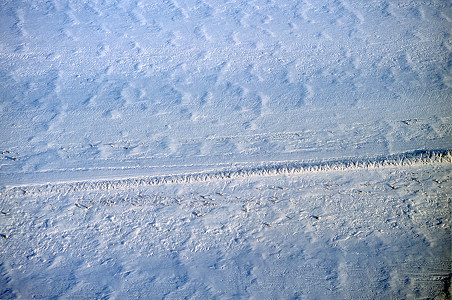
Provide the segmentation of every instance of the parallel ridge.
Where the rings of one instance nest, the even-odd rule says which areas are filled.
[[[239,167],[208,172],[204,172],[180,174],[134,178],[105,180],[52,183],[37,185],[27,185],[5,188],[0,193],[1,196],[19,196],[41,194],[67,193],[81,191],[107,190],[131,188],[142,186],[187,183],[228,179],[253,176],[271,176],[289,174],[297,174],[313,172],[343,171],[356,169],[377,168],[406,166],[427,164],[452,163],[452,150],[418,150],[410,152],[385,156],[381,156],[370,158],[349,158],[334,160],[315,162],[299,162],[295,161],[263,164],[256,166],[244,168]]]

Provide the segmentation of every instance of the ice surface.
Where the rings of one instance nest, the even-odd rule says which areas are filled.
[[[4,37],[1,42],[2,83],[1,119],[3,151],[10,151],[16,162],[3,157],[1,173],[3,183],[8,178],[20,179],[23,173],[132,167],[178,165],[207,163],[317,159],[389,154],[421,149],[451,149],[450,107],[449,31],[451,7],[443,1],[430,1],[420,4],[409,1],[363,3],[359,1],[285,1],[279,4],[272,1],[167,1],[159,4],[136,1],[49,1],[44,4],[38,1],[6,2],[1,5]],[[70,179],[71,174],[60,174],[61,178]]]
[[[157,1],[5,0],[0,2],[0,177],[1,211],[0,298],[78,297],[87,298],[247,298],[266,299],[446,298],[450,297],[450,162],[452,123],[450,55],[452,7],[446,1],[264,0],[175,0]],[[394,157],[408,158],[404,164],[393,161]]]
[[[67,298],[91,298],[213,299],[248,298],[259,299],[330,299],[447,298],[450,269],[450,164],[345,171],[335,171],[283,176],[255,177],[124,189],[32,194],[12,197],[2,194],[2,229],[9,236],[1,241],[7,252],[2,255],[2,297],[45,298],[60,296]]]

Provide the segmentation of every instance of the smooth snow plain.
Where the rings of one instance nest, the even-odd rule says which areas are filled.
[[[185,0],[140,1],[136,0],[79,0],[19,1],[5,0],[0,2],[0,151],[0,298],[138,299],[447,299],[451,297],[451,234],[450,229],[452,149],[451,60],[451,33],[452,7],[447,0],[371,0],[284,0]]]

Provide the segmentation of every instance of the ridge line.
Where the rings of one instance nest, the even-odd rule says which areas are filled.
[[[154,176],[131,177],[123,179],[105,179],[90,181],[58,182],[54,183],[11,186],[3,188],[0,192],[0,196],[11,196],[13,197],[27,195],[65,193],[81,191],[107,190],[131,188],[142,186],[201,182],[255,176],[271,176],[297,174],[313,172],[344,171],[358,169],[368,169],[444,163],[452,163],[452,150],[417,150],[414,151],[390,155],[364,158],[347,158],[332,160],[313,162],[301,162],[297,161],[265,164],[248,167],[240,167],[208,172],[201,172]]]

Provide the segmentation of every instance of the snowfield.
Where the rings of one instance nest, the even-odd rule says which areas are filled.
[[[243,178],[106,190],[74,191],[63,193],[39,192],[11,197],[3,196],[2,207],[7,209],[2,217],[3,230],[11,236],[1,241],[7,251],[2,256],[3,298],[48,298],[59,296],[63,298],[170,299],[229,299],[234,298],[253,299],[366,299],[447,298],[450,272],[450,183],[451,165],[447,164],[419,165],[400,168],[364,169]]]
[[[131,299],[450,299],[451,295],[451,223],[452,113],[451,34],[452,6],[445,0],[371,0],[284,0],[161,0],[49,0],[3,0],[0,7],[0,298]]]

